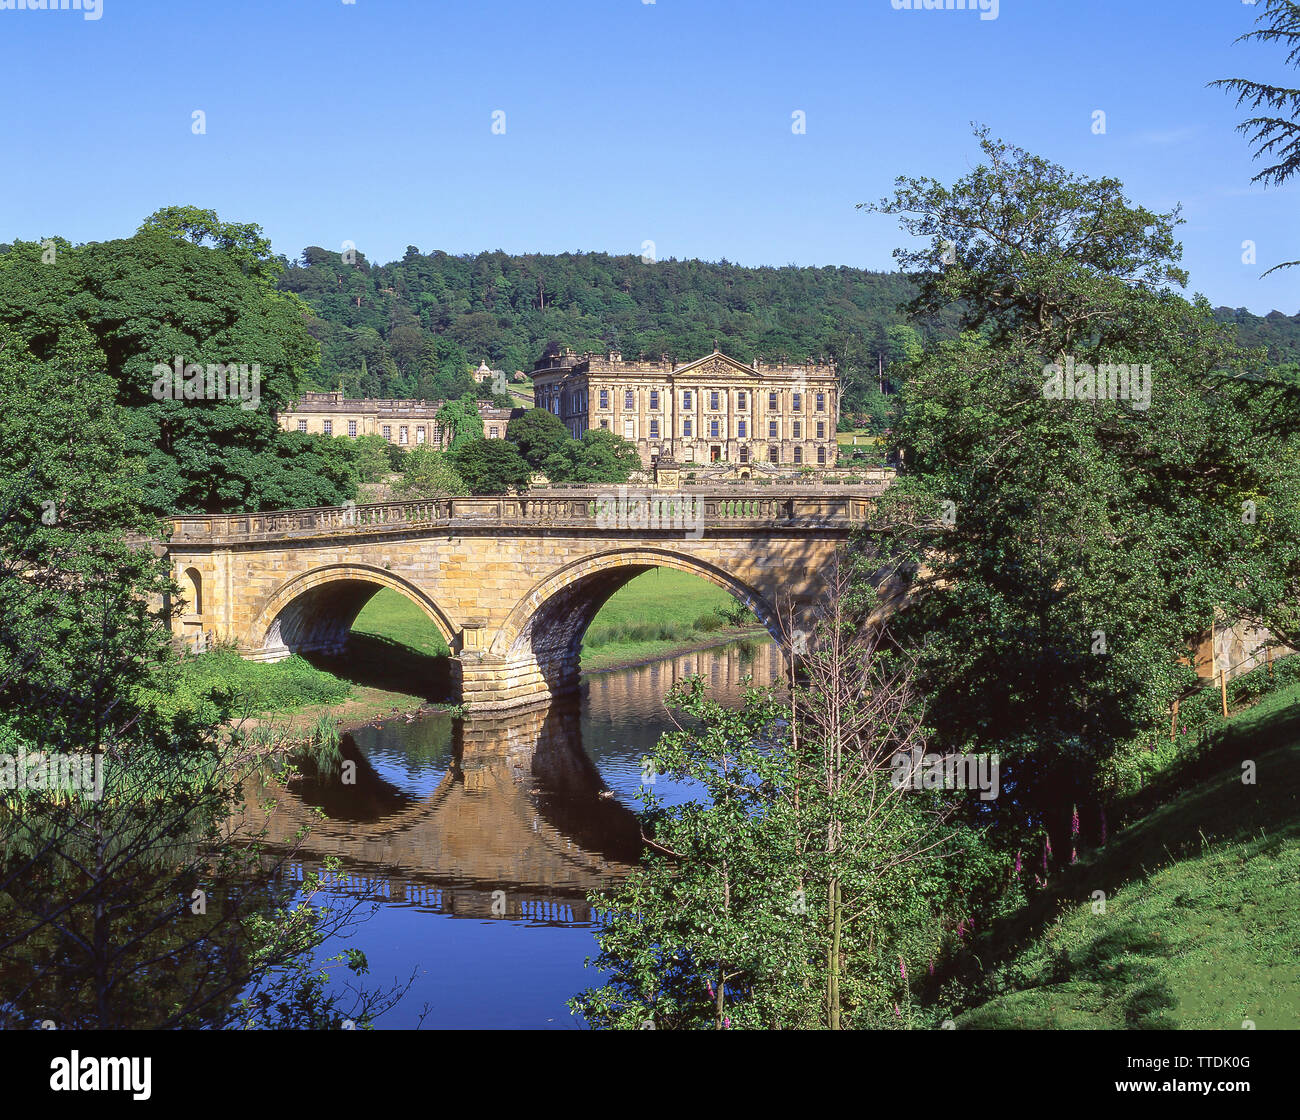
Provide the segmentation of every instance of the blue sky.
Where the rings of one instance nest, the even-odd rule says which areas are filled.
[[[1258,278],[1268,265],[1300,256],[1297,189],[1251,186],[1254,165],[1231,97],[1204,84],[1221,76],[1292,78],[1275,46],[1233,43],[1258,10],[1237,0],[1000,0],[996,20],[965,11],[896,11],[889,0],[797,4],[757,0],[485,0],[452,3],[412,0],[102,0],[102,18],[87,21],[80,12],[0,11],[0,67],[7,99],[0,123],[7,168],[0,178],[0,241],[60,234],[78,242],[127,235],[158,206],[182,202],[216,209],[223,218],[258,222],[290,258],[312,243],[337,250],[349,239],[376,262],[399,258],[407,245],[453,252],[596,250],[639,253],[648,239],[660,257],[889,268],[901,235],[892,219],[855,210],[854,203],[881,198],[899,173],[953,180],[979,157],[969,122],[1080,172],[1118,176],[1133,199],[1155,208],[1184,205],[1182,236],[1191,286],[1218,304],[1300,312],[1300,268]],[[1257,264],[1241,262],[1244,240],[1257,243]],[[206,113],[206,134],[192,132],[193,111]],[[1091,130],[1097,109],[1106,112],[1106,134]],[[794,111],[806,114],[806,133],[791,131]],[[491,131],[497,110],[505,112],[505,134]]]

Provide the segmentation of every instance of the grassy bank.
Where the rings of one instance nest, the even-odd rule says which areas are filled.
[[[401,645],[420,654],[433,657],[446,656],[450,652],[444,639],[425,613],[409,599],[397,592],[386,588],[379,591],[363,608],[353,625],[352,632]]]
[[[584,670],[597,670],[619,664],[649,660],[708,643],[754,633],[759,628],[755,618],[727,592],[704,579],[671,569],[654,569],[633,578],[604,604],[583,638],[582,663]],[[444,641],[419,607],[395,591],[385,589],[376,594],[359,615],[352,631],[373,641],[403,647],[428,657],[444,656],[448,651]]]
[[[671,569],[658,568],[635,577],[612,596],[600,610],[583,639],[582,668],[590,672],[620,664],[650,660],[717,641],[742,637],[760,629],[752,614],[723,589],[703,579]]]
[[[1269,695],[1216,732],[1205,751],[1163,776],[1158,802],[1148,788],[1132,800],[1139,814],[1108,843],[1069,869],[1050,893],[986,935],[974,951],[991,968],[981,999],[955,1017],[958,1028],[977,1029],[1185,1029],[1300,1028],[1300,741],[1300,684]],[[1255,766],[1255,785],[1241,780],[1246,762]],[[1093,892],[1105,891],[1103,913]]]
[[[400,712],[409,712],[428,704],[425,688],[407,691],[370,684],[350,670],[346,679],[297,655],[273,664],[247,662],[231,650],[219,650],[183,659],[178,687],[154,698],[155,704],[173,710],[191,710],[212,721],[224,717],[237,721],[264,722],[271,716],[279,727],[308,728],[326,713],[348,727]]]

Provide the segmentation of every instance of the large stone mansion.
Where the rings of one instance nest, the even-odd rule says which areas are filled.
[[[389,399],[351,399],[338,392],[309,392],[279,413],[279,426],[284,430],[327,435],[356,437],[376,434],[400,446],[415,446],[427,443],[435,449],[443,449],[448,441],[442,426],[435,419],[443,401]],[[506,427],[511,417],[522,414],[522,409],[497,408],[486,402],[479,402],[479,413],[484,423],[484,436],[489,439],[505,437]]]
[[[725,463],[741,467],[755,463],[789,468],[834,466],[837,451],[838,383],[834,366],[812,361],[803,365],[745,364],[717,350],[701,359],[678,365],[669,359],[625,361],[620,353],[576,355],[568,349],[559,356],[539,361],[533,371],[535,403],[559,416],[575,439],[594,427],[612,430],[635,444],[647,469],[662,459],[684,464]]]

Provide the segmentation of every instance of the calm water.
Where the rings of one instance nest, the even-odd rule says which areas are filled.
[[[338,903],[364,899],[355,928],[323,946],[322,958],[357,945],[369,959],[368,988],[416,979],[402,1003],[376,1020],[379,1028],[413,1027],[427,1004],[426,1027],[579,1029],[565,1001],[600,977],[583,962],[596,951],[587,893],[625,876],[641,852],[635,810],[640,806],[641,760],[671,723],[661,701],[675,680],[701,674],[720,699],[738,701],[746,675],[763,685],[780,678],[781,658],[776,646],[765,640],[709,650],[587,678],[579,695],[544,709],[494,718],[454,720],[443,714],[364,727],[344,738],[343,754],[358,764],[356,785],[307,778],[263,791],[277,803],[269,821],[271,841],[288,845],[301,825],[312,826],[294,873],[329,855],[342,859],[345,873],[331,889]],[[655,791],[668,802],[688,799],[692,790],[660,776]]]

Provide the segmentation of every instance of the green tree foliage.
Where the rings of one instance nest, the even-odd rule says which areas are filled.
[[[448,453],[448,458],[472,494],[504,494],[508,492],[526,490],[533,472],[515,446],[506,440],[480,438],[466,443]]]
[[[1248,102],[1252,110],[1262,111],[1241,123],[1238,128],[1255,147],[1255,158],[1271,161],[1252,178],[1252,182],[1281,185],[1300,172],[1300,89],[1251,79],[1234,78],[1218,80],[1209,84],[1226,88],[1237,95],[1237,106]],[[1293,67],[1300,64],[1300,3],[1295,0],[1263,0],[1262,9],[1256,17],[1257,28],[1239,37],[1237,41],[1255,41],[1281,45],[1287,49],[1286,63]],[[1300,264],[1300,259],[1272,266],[1267,272]]]
[[[472,394],[467,394],[456,400],[447,401],[441,406],[436,415],[437,423],[452,434],[448,446],[452,451],[484,438],[484,424],[478,409],[477,398]]]
[[[588,429],[580,440],[570,439],[542,461],[542,469],[551,483],[625,483],[633,471],[641,470],[641,460],[634,444],[607,429]]]
[[[392,1004],[365,994],[350,1008],[326,992],[313,956],[326,936],[347,926],[348,917],[314,904],[294,905],[297,887],[267,886],[276,874],[253,849],[228,844],[230,812],[243,781],[266,764],[223,724],[231,709],[215,696],[197,708],[175,702],[178,667],[165,624],[175,599],[166,561],[147,544],[163,532],[144,502],[142,463],[129,457],[117,379],[93,371],[95,340],[71,330],[49,341],[54,357],[35,361],[30,341],[0,324],[0,584],[0,760],[11,769],[25,755],[27,781],[17,788],[10,776],[0,794],[0,1027],[13,1029],[48,1019],[60,1028],[333,1026]],[[92,789],[31,781],[49,762],[67,775],[72,755],[78,784],[89,776]],[[355,949],[346,955],[349,969],[364,972],[365,958]]]
[[[531,408],[509,421],[505,438],[515,445],[528,463],[536,470],[540,470],[545,460],[553,453],[560,452],[573,439],[562,421],[550,411],[540,408]]]
[[[405,458],[404,473],[394,489],[408,497],[434,497],[466,495],[470,492],[467,484],[456,468],[451,454],[437,451],[426,445],[420,445],[411,449]]]
[[[637,1029],[856,1028],[899,1026],[912,1022],[910,986],[945,949],[942,915],[962,913],[988,878],[977,836],[948,823],[944,796],[894,780],[925,745],[908,664],[878,631],[847,611],[848,591],[842,583],[805,650],[806,680],[790,699],[751,689],[738,709],[712,701],[698,676],[676,685],[668,701],[679,729],[661,738],[646,769],[696,783],[701,795],[681,805],[666,805],[646,787],[643,826],[650,849],[645,865],[616,890],[592,899],[600,914],[600,954],[592,963],[609,975],[605,984],[580,994],[571,1005],[594,1026]]]
[[[190,207],[171,207],[150,216],[132,238],[47,251],[37,243],[19,243],[0,255],[0,317],[32,360],[42,363],[76,350],[88,369],[107,369],[115,379],[129,455],[145,464],[142,484],[147,507],[158,512],[257,509],[336,502],[356,496],[351,479],[321,465],[332,457],[299,441],[282,441],[274,411],[299,395],[308,370],[318,362],[318,349],[304,322],[305,304],[277,286],[282,266],[256,226],[220,222],[215,214]],[[185,365],[246,367],[247,400],[159,398],[157,366],[173,369],[178,358]]]
[[[358,482],[373,483],[382,481],[401,461],[402,449],[376,433],[355,437],[352,459],[354,469]],[[339,439],[345,439],[351,437],[335,437]],[[397,458],[392,454],[397,451]]]
[[[592,253],[508,255],[499,251],[460,256],[409,249],[402,260],[372,267],[359,253],[356,264],[345,264],[339,254],[312,247],[287,268],[281,285],[311,305],[308,329],[322,346],[321,368],[309,388],[337,389],[341,377],[357,396],[453,399],[474,390],[468,371],[482,360],[508,374],[529,370],[544,351],[621,349],[626,358],[670,356],[682,361],[701,357],[716,345],[744,361],[829,357],[837,361],[843,385],[843,412],[865,412],[868,389],[880,390],[880,366],[884,367],[884,392],[891,396],[901,384],[905,347],[900,346],[900,329],[927,343],[956,336],[960,314],[954,306],[931,319],[909,324],[902,309],[917,293],[904,275],[841,267],[746,268],[732,263],[668,259],[644,265],[638,257]],[[1216,314],[1238,327],[1245,345],[1267,345],[1275,360],[1300,359],[1300,315],[1254,316],[1244,309],[1220,308]]]
[[[1170,702],[1195,681],[1191,668],[1178,663],[1236,593],[1242,501],[1269,484],[1269,464],[1285,456],[1298,416],[1286,389],[1239,379],[1264,360],[1236,347],[1202,300],[1190,304],[1166,287],[1181,280],[1173,214],[1156,214],[1128,203],[1115,180],[1083,178],[980,134],[987,161],[949,188],[928,180],[901,180],[894,198],[880,205],[930,246],[900,255],[915,271],[922,309],[958,302],[970,334],[927,350],[908,370],[899,436],[908,469],[881,506],[900,543],[921,538],[926,566],[914,576],[919,599],[899,616],[900,631],[917,647],[934,726],[945,749],[999,753],[1015,794],[995,802],[1004,842],[1047,825],[1057,857],[1069,858],[1071,806],[1085,806],[1085,831],[1096,828],[1095,767],[1117,744],[1168,728]],[[1092,398],[1084,371],[1108,363],[1150,367],[1149,400]],[[1064,400],[1048,364],[1059,363],[1076,394]]]

